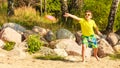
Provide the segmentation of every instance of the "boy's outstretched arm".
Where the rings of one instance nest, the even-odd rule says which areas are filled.
[[[70,17],[78,21],[80,21],[80,18],[76,16],[69,13],[65,13],[64,16],[66,17]]]
[[[99,30],[97,26],[96,28],[94,28],[97,35],[102,36],[103,35]]]

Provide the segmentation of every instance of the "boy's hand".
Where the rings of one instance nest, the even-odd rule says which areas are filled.
[[[100,38],[104,38],[105,40],[106,36],[107,35],[99,35]]]
[[[69,17],[69,13],[65,13],[64,16],[65,17]]]

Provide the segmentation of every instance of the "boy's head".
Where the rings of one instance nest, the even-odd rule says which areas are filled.
[[[86,10],[85,13],[85,19],[89,20],[90,19],[92,18],[92,12],[90,10]]]

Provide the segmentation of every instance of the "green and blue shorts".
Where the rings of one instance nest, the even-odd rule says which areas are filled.
[[[82,44],[83,44],[90,48],[97,48],[98,47],[97,42],[97,40],[95,36],[94,35],[86,36],[82,35]]]

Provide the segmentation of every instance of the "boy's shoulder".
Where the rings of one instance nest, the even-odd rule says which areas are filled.
[[[85,20],[85,18],[80,18],[80,22],[81,21]]]
[[[95,22],[95,20],[91,19],[91,22]]]

